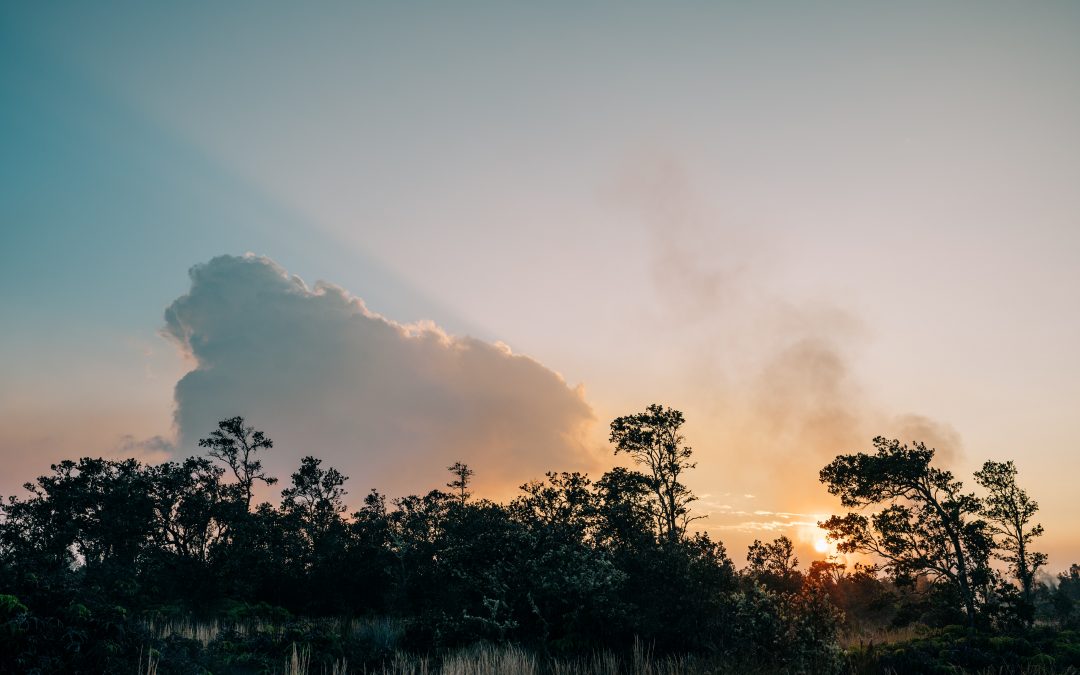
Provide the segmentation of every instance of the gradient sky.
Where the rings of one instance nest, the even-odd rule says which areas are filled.
[[[277,289],[289,307],[326,307],[317,279],[342,288],[338,309],[375,329],[477,354],[490,363],[492,392],[468,389],[467,401],[494,401],[519,371],[550,388],[514,409],[562,416],[586,467],[603,470],[606,422],[656,400],[684,410],[699,466],[691,481],[711,517],[701,524],[725,541],[740,564],[748,541],[789,531],[806,547],[815,536],[809,523],[838,507],[816,480],[816,471],[837,453],[868,449],[876,433],[928,440],[963,479],[985,459],[1016,459],[1022,481],[1041,503],[1052,570],[1080,559],[1076,484],[1080,463],[1080,6],[1075,3],[319,3],[256,3],[6,3],[0,9],[0,307],[0,493],[8,494],[58,459],[84,454],[136,455],[155,460],[192,451],[179,381],[206,357],[165,324],[164,310],[183,297],[214,297],[250,271],[255,294]],[[280,449],[291,465],[302,454],[326,455],[396,492],[432,488],[444,454],[431,449],[432,475],[390,471],[391,439],[355,456],[333,435],[321,448]],[[499,443],[533,433],[526,423],[490,432],[487,459],[507,483],[542,466],[526,443],[498,460]],[[312,421],[286,383],[274,383],[282,399],[241,401],[252,421],[288,438],[289,400],[298,426]],[[350,373],[386,356],[346,330],[324,372]],[[251,369],[308,363],[313,345],[295,334]],[[326,390],[347,403],[373,385],[327,376]],[[188,277],[191,266],[249,251],[264,258],[223,259],[219,276]],[[466,371],[423,409],[442,412],[474,371]],[[432,375],[410,365],[399,371],[401,397]],[[219,314],[192,301],[190,319],[227,329]],[[293,289],[276,281],[286,271],[305,280]],[[446,353],[433,346],[424,363],[442,363]],[[261,424],[257,403],[281,416]]]

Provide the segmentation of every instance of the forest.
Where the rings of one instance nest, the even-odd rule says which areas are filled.
[[[877,437],[868,451],[839,455],[820,471],[819,481],[847,510],[821,523],[842,556],[802,563],[787,536],[757,542],[738,554],[696,529],[695,496],[685,483],[695,464],[680,411],[654,404],[610,423],[613,454],[630,460],[598,477],[557,471],[522,486],[516,498],[501,504],[473,495],[472,478],[483,466],[449,465],[445,488],[394,499],[372,490],[351,514],[346,504],[348,478],[311,455],[303,458],[275,504],[255,500],[278,482],[261,464],[274,441],[241,417],[225,418],[198,443],[204,455],[160,464],[86,457],[61,462],[0,505],[0,672],[7,673],[635,673],[1066,673],[1080,670],[1080,564],[1059,575],[1045,574],[1036,501],[1020,486],[1015,463],[987,461],[968,484],[935,463],[935,451],[923,444]]]

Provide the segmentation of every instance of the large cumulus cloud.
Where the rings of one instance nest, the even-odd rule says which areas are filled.
[[[167,308],[165,333],[193,360],[196,367],[178,382],[175,393],[179,446],[189,451],[224,417],[241,414],[276,440],[266,464],[285,481],[301,455],[312,454],[350,474],[353,495],[372,487],[393,493],[423,490],[447,481],[446,466],[459,459],[476,467],[478,485],[496,492],[549,470],[589,469],[595,459],[584,438],[594,416],[580,389],[572,389],[557,373],[504,347],[472,338],[449,336],[433,324],[402,325],[368,311],[361,300],[338,286],[320,282],[311,288],[267,258],[221,256],[190,270],[191,290]]]

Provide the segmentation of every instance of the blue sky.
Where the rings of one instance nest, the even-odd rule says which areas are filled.
[[[373,261],[352,252],[347,260],[332,262],[333,240],[319,234],[275,199],[231,173],[199,149],[134,108],[120,96],[88,78],[67,59],[34,42],[35,33],[18,22],[6,22],[0,71],[12,104],[2,108],[3,139],[9,161],[3,163],[4,214],[3,282],[22,291],[3,297],[22,313],[44,308],[52,318],[77,319],[88,327],[98,321],[107,325],[146,326],[157,321],[162,301],[186,288],[186,268],[221,252],[270,249],[304,270],[315,259],[334,268],[360,268],[370,277],[359,276],[397,305],[430,312],[418,294],[393,279]]]

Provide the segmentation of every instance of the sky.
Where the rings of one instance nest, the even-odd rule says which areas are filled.
[[[817,471],[838,453],[870,450],[874,435],[926,441],[966,483],[985,459],[1016,460],[1021,482],[1040,503],[1052,571],[1080,560],[1075,479],[1080,470],[1080,45],[1080,7],[1074,3],[695,3],[106,3],[5,3],[0,10],[0,410],[0,494],[11,494],[60,459],[84,455],[137,456],[149,462],[187,456],[218,419],[241,413],[277,441],[268,466],[284,479],[306,453],[343,468],[356,503],[372,487],[397,496],[439,487],[454,460],[472,463],[481,493],[500,498],[547,470],[581,470],[597,476],[617,461],[607,442],[607,423],[656,401],[683,410],[698,465],[689,478],[706,528],[741,564],[749,541],[789,534],[808,560],[819,534],[813,524],[840,508],[817,481]]]

